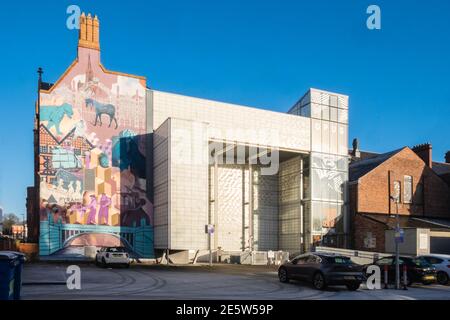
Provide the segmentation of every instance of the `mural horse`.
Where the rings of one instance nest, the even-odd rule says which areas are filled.
[[[60,130],[60,124],[66,114],[71,119],[73,115],[73,110],[72,105],[68,104],[69,103],[65,103],[59,106],[41,106],[39,112],[39,117],[40,121],[47,121],[47,128],[50,129],[54,126],[58,135],[62,134]]]
[[[118,126],[117,120],[115,116],[115,110],[116,112],[114,105],[110,104],[103,104],[93,99],[90,98],[86,99],[85,98],[86,108],[90,107],[94,107],[95,108],[96,116],[94,126],[96,126],[98,121],[99,122],[101,127],[102,125],[101,116],[104,114],[108,115],[110,119],[110,122],[108,127],[112,127],[111,126],[113,119],[115,123],[115,130],[116,128],[117,130]]]

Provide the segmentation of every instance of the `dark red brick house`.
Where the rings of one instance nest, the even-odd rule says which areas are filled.
[[[400,217],[400,227],[405,228],[425,228],[434,231],[450,231],[450,186],[444,178],[442,173],[448,165],[450,171],[450,164],[435,163],[440,168],[439,172],[433,171],[432,148],[429,143],[412,148],[406,147],[383,154],[360,152],[356,150],[351,151],[351,163],[349,167],[349,208],[351,219],[352,248],[357,250],[385,252],[385,231],[394,228],[396,223],[395,215],[398,209]],[[390,197],[398,195],[400,200],[398,207]]]
[[[450,186],[450,151],[448,151],[445,156],[445,163],[439,162],[433,162],[432,166],[433,165],[432,169]]]

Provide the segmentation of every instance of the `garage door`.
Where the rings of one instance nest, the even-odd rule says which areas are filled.
[[[436,254],[450,254],[450,238],[448,237],[430,237],[430,252]]]

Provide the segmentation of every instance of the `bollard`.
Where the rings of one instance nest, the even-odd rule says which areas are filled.
[[[388,265],[385,265],[384,268],[384,289],[388,289]]]
[[[403,290],[408,290],[407,287],[408,282],[407,277],[407,267],[405,264],[403,267]]]

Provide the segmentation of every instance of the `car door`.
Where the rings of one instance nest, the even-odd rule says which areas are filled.
[[[290,276],[293,278],[303,280],[301,279],[306,279],[307,277],[306,263],[309,257],[309,255],[303,255],[296,258],[292,261]]]
[[[287,271],[290,278],[295,278],[295,267],[298,261],[298,259],[302,256],[298,256],[289,261],[285,264],[284,263],[284,267]]]
[[[306,261],[303,268],[304,268],[304,272],[306,280],[307,279],[312,279],[313,276],[316,271],[320,269],[321,258],[315,255],[309,255],[309,256]]]

